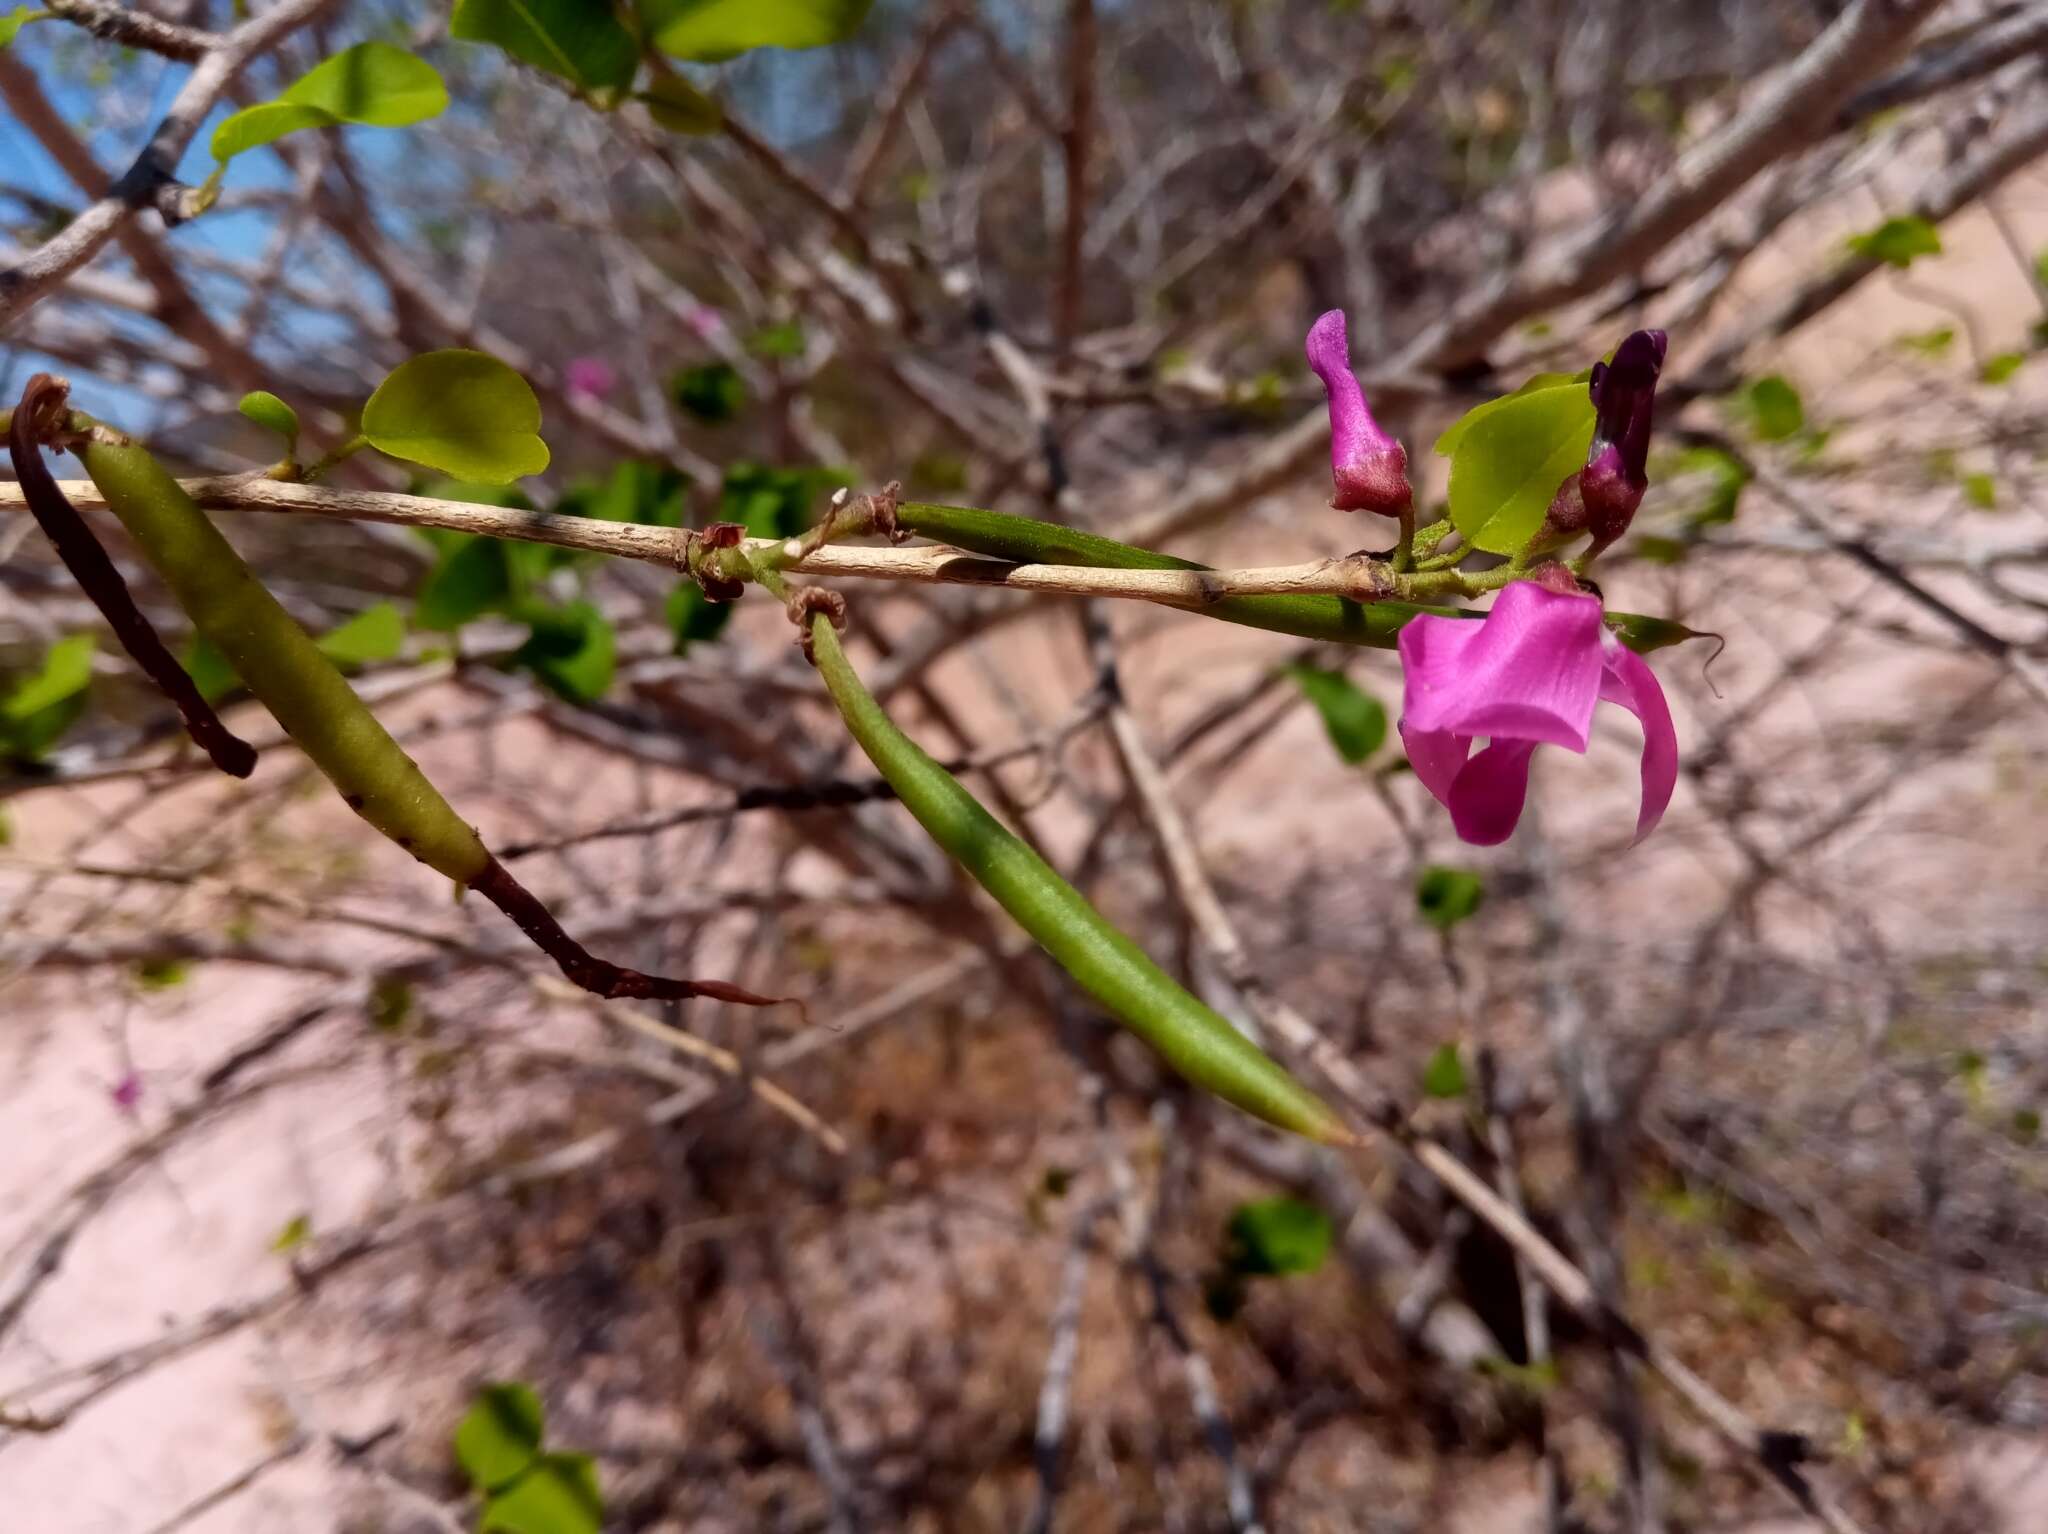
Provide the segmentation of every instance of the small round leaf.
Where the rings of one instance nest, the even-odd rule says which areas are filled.
[[[1431,1055],[1422,1070],[1421,1085],[1426,1096],[1439,1099],[1449,1099],[1461,1096],[1467,1091],[1468,1082],[1460,1050],[1456,1043],[1447,1042],[1439,1046]]]
[[[440,115],[449,104],[445,85],[433,67],[415,54],[387,43],[366,41],[322,62],[281,94],[278,101],[321,109],[338,120],[370,126],[404,127]]]
[[[490,1492],[511,1483],[534,1463],[544,1432],[544,1409],[536,1392],[523,1382],[485,1384],[459,1425],[453,1438],[456,1457],[476,1488]]]
[[[248,150],[268,144],[290,133],[306,128],[332,126],[340,120],[320,107],[280,100],[258,104],[232,114],[217,127],[210,143],[210,150],[216,160],[223,163]]]
[[[1450,514],[1455,527],[1478,548],[1491,553],[1516,554],[1536,534],[1561,483],[1583,465],[1595,424],[1595,411],[1584,387],[1569,379],[1565,384],[1527,388],[1476,411],[1438,442],[1451,441]]]
[[[1438,865],[1424,869],[1417,880],[1416,893],[1418,911],[1427,922],[1441,929],[1448,930],[1471,916],[1479,909],[1484,897],[1484,885],[1479,876],[1468,870]]]
[[[539,436],[540,406],[531,386],[507,365],[477,351],[453,349],[424,354],[400,365],[381,384],[364,407],[360,429],[372,446],[395,457],[426,465],[462,479],[500,485],[546,469],[550,452]]]
[[[27,6],[19,6],[7,15],[0,15],[0,47],[4,47],[11,43],[22,27],[30,21],[47,19],[50,13],[34,10]]]
[[[1242,1275],[1273,1276],[1312,1272],[1322,1264],[1335,1234],[1329,1216],[1315,1205],[1285,1196],[1241,1204],[1232,1214],[1227,1233],[1226,1260],[1231,1270]]]
[[[602,1496],[594,1464],[587,1454],[552,1453],[537,1458],[529,1471],[488,1500],[478,1524],[479,1534],[600,1534],[603,1512]]]
[[[238,405],[239,412],[252,422],[284,438],[290,450],[295,450],[300,430],[300,421],[293,408],[274,394],[264,391],[254,391],[243,396]]]
[[[840,42],[852,33],[865,18],[874,0],[641,0],[649,32],[663,51],[684,58],[709,61],[726,59],[760,46],[803,49]]]

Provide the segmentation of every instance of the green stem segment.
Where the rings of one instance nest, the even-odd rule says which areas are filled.
[[[815,662],[850,732],[914,817],[1076,981],[1189,1081],[1271,1124],[1322,1142],[1349,1143],[1355,1138],[1335,1113],[1214,1011],[1177,984],[1028,846],[999,823],[967,790],[893,723],[854,673],[829,619],[819,614],[810,618]]]
[[[1020,563],[1062,564],[1095,568],[1202,570],[1208,566],[1035,519],[977,509],[904,502],[897,509],[898,524],[906,531],[976,553]],[[1381,649],[1394,649],[1400,629],[1412,617],[1424,611],[1459,617],[1459,609],[1389,601],[1361,603],[1333,595],[1261,595],[1225,597],[1201,607],[1200,614],[1245,626],[1307,638]]]
[[[928,503],[904,502],[897,509],[898,525],[904,530],[969,551],[1017,563],[1063,564],[1099,568],[1201,570],[1204,565],[1029,517]],[[1482,620],[1484,611],[1390,600],[1362,604],[1335,595],[1261,595],[1227,597],[1197,609],[1203,615],[1250,627],[1311,639],[1382,649],[1395,648],[1401,628],[1418,613]],[[1609,611],[1605,621],[1627,647],[1645,653],[1706,635],[1667,620]],[[1505,583],[1515,572],[1461,576],[1454,571],[1444,585],[1484,592]],[[1417,535],[1417,550],[1432,549],[1450,530],[1446,522],[1432,525]],[[1425,558],[1416,568],[1429,573],[1432,564]]]

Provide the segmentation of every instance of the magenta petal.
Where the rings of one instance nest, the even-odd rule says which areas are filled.
[[[1642,841],[1660,821],[1674,792],[1678,769],[1678,748],[1674,723],[1659,682],[1648,664],[1636,653],[1616,643],[1605,657],[1600,696],[1627,709],[1639,719],[1644,735],[1641,768],[1642,799],[1634,842]]]
[[[1312,370],[1323,384],[1328,398],[1331,428],[1333,466],[1340,468],[1388,444],[1371,416],[1361,387],[1351,369],[1346,318],[1343,310],[1332,310],[1317,318],[1306,337],[1306,355]]]
[[[1502,740],[1491,743],[1472,758],[1458,775],[1446,803],[1458,836],[1467,843],[1484,846],[1502,843],[1513,833],[1524,806],[1531,762],[1537,743],[1532,741]]]
[[[1563,745],[1584,752],[1601,679],[1601,608],[1597,597],[1559,594],[1520,580],[1504,589],[1482,623],[1423,615],[1403,626],[1398,642],[1405,673],[1404,729]]]
[[[1413,730],[1404,718],[1399,728],[1409,761],[1418,779],[1439,802],[1449,808],[1453,786],[1470,753],[1471,738],[1443,732]]]
[[[1306,354],[1312,370],[1323,384],[1328,400],[1334,490],[1332,508],[1348,511],[1367,510],[1390,516],[1404,515],[1412,505],[1405,450],[1382,431],[1372,417],[1361,388],[1350,365],[1346,319],[1342,310],[1331,310],[1318,318],[1306,337]]]

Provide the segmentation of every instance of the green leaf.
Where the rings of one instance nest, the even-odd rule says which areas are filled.
[[[484,1384],[456,1430],[453,1441],[456,1457],[474,1486],[487,1493],[512,1483],[534,1464],[544,1434],[545,1418],[543,1405],[532,1387],[520,1381]]]
[[[1603,615],[1605,624],[1627,647],[1639,654],[1647,654],[1696,639],[1712,639],[1724,647],[1726,642],[1721,635],[1705,631],[1696,631],[1672,619],[1646,615],[1614,612]]]
[[[702,135],[717,132],[723,123],[722,109],[717,101],[680,76],[662,75],[654,78],[646,90],[636,93],[634,99],[646,106],[650,115],[658,125],[670,131],[690,135]]]
[[[92,634],[78,634],[58,641],[50,647],[38,672],[19,683],[0,705],[0,717],[11,723],[18,723],[81,693],[88,686],[96,641]]]
[[[539,403],[528,382],[508,366],[478,351],[451,349],[415,356],[388,375],[364,406],[360,429],[372,446],[395,457],[423,464],[458,478],[502,485],[547,468],[551,457],[538,432],[541,420]]]
[[[1916,216],[1902,216],[1888,219],[1874,229],[1851,237],[1847,241],[1848,248],[1856,255],[1904,269],[1920,256],[1941,254],[1942,247],[1938,231],[1927,219]]]
[[[694,644],[715,640],[729,623],[737,604],[712,602],[694,581],[683,581],[672,591],[666,606],[666,617],[674,639],[674,654],[684,655]]]
[[[1796,435],[1805,425],[1803,402],[1797,390],[1780,375],[1769,375],[1753,381],[1744,393],[1743,401],[1753,432],[1763,441],[1781,441]]]
[[[1526,396],[1557,390],[1586,393],[1590,378],[1590,369],[1574,374],[1547,372],[1534,375],[1511,393],[1475,406],[1443,432],[1434,444],[1433,451],[1440,456],[1453,456],[1467,433],[1480,421]]]
[[[746,405],[746,387],[738,372],[728,363],[719,361],[681,370],[672,376],[669,383],[670,395],[678,407],[707,426],[723,424],[735,418]]]
[[[270,1244],[270,1251],[276,1254],[289,1254],[305,1244],[311,1237],[311,1224],[309,1215],[302,1212],[292,1217],[279,1231]]]
[[[628,459],[618,464],[606,479],[580,479],[559,498],[552,509],[558,514],[577,515],[608,521],[670,527],[681,526],[687,516],[690,479],[671,466]]]
[[[771,360],[792,360],[802,357],[805,346],[804,330],[795,320],[765,326],[751,337],[748,348],[757,356]]]
[[[1361,764],[1382,746],[1388,729],[1385,708],[1341,674],[1303,663],[1287,667],[1287,672],[1318,711],[1333,746],[1346,763]]]
[[[338,666],[347,669],[396,658],[402,651],[405,634],[404,619],[395,605],[388,601],[374,605],[321,636],[316,642],[320,650]]]
[[[1905,349],[1931,357],[1943,356],[1951,347],[1957,335],[1953,326],[1940,326],[1924,332],[1903,334],[1896,338],[1896,344]]]
[[[147,993],[173,989],[189,978],[191,967],[188,961],[172,958],[156,958],[142,961],[135,966],[134,975],[138,987]]]
[[[1313,1272],[1323,1263],[1333,1239],[1333,1225],[1327,1214],[1314,1205],[1288,1196],[1244,1203],[1233,1212],[1227,1228],[1227,1266],[1236,1273],[1247,1275],[1281,1275]]]
[[[1424,920],[1443,930],[1449,930],[1475,913],[1483,902],[1484,886],[1480,876],[1468,870],[1433,864],[1418,876],[1416,888],[1417,907]]]
[[[873,0],[640,0],[640,11],[649,34],[664,52],[687,59],[716,62],[759,47],[804,49],[843,41],[860,25],[871,8]]]
[[[855,477],[842,469],[780,469],[737,463],[728,468],[720,492],[720,520],[742,522],[751,537],[789,538],[803,533],[812,523],[811,507],[820,497]]]
[[[2026,354],[2018,351],[2010,351],[1994,356],[1986,361],[1980,371],[1980,381],[1990,385],[2001,385],[2010,380],[2028,360]]]
[[[1709,481],[1706,493],[1698,508],[1687,519],[1688,531],[1732,522],[1735,518],[1741,495],[1750,478],[1749,471],[1739,458],[1719,448],[1700,447],[1687,450],[1678,456],[1674,467],[1675,473],[1705,475]]]
[[[271,143],[291,133],[311,128],[336,126],[340,121],[322,108],[279,100],[258,104],[238,111],[220,123],[210,140],[210,151],[217,162],[224,164],[242,153]]]
[[[369,126],[402,127],[433,118],[446,110],[449,97],[438,72],[415,53],[384,42],[360,43],[322,62],[279,95],[279,101],[321,109],[340,121]]]
[[[470,535],[444,551],[442,560],[421,585],[413,618],[421,628],[449,633],[505,603],[513,594],[512,576],[502,540]]]
[[[609,108],[632,82],[640,53],[631,32],[622,24],[611,5],[593,0],[459,0],[452,17],[451,35],[462,40],[492,44],[521,61],[565,80]]]
[[[1480,1358],[1476,1366],[1480,1372],[1531,1398],[1541,1398],[1560,1384],[1560,1375],[1555,1359],[1545,1358],[1534,1364],[1516,1364],[1502,1357],[1491,1355]]]
[[[2048,248],[2044,248],[2036,257],[2033,268],[2033,272],[2036,283],[2043,289],[2048,289]]]
[[[211,642],[202,636],[194,635],[181,658],[181,663],[204,699],[210,703],[216,702],[241,686],[240,678],[226,658]]]
[[[1583,466],[1595,424],[1595,412],[1584,385],[1571,380],[1542,387],[1529,386],[1474,413],[1438,441],[1451,440],[1450,515],[1454,526],[1479,549],[1500,554],[1519,553],[1539,529],[1561,482]]]
[[[0,704],[0,753],[33,762],[44,756],[85,710],[96,639],[90,634],[79,634],[55,642],[46,653],[40,669],[16,685]]]
[[[378,977],[372,986],[366,1010],[367,1019],[372,1027],[379,1032],[394,1034],[404,1031],[414,1012],[414,993],[412,985],[403,979],[388,974]]]
[[[1453,1099],[1464,1095],[1468,1088],[1467,1076],[1458,1044],[1447,1041],[1434,1050],[1422,1069],[1420,1080],[1424,1095],[1438,1099]]]
[[[0,16],[0,47],[4,47],[11,43],[24,25],[32,21],[49,19],[49,13],[32,9],[21,5],[8,15]]]
[[[210,146],[215,159],[223,164],[239,154],[305,128],[353,123],[366,126],[403,127],[440,115],[449,103],[444,83],[432,66],[412,52],[381,42],[364,42],[324,61],[274,99],[233,113],[216,128]]]
[[[479,1534],[584,1534],[599,1534],[603,1513],[602,1497],[593,1460],[588,1455],[553,1453],[539,1457],[526,1474],[487,1501],[478,1526]]]
[[[2040,1139],[2042,1127],[2042,1114],[2038,1109],[2027,1107],[2012,1110],[2007,1131],[2011,1139],[2022,1146],[2031,1146]]]
[[[1981,472],[1972,472],[1962,476],[1961,484],[1965,497],[1972,505],[1985,510],[1995,509],[1997,504],[1997,486],[1992,474]]]
[[[294,409],[277,396],[266,391],[253,391],[243,396],[237,407],[242,415],[259,426],[286,439],[287,453],[295,453],[300,429],[300,421]]]
[[[513,656],[513,665],[528,669],[559,694],[573,702],[590,703],[603,696],[611,684],[615,670],[616,639],[613,626],[593,604],[581,601],[533,617],[527,640]]]

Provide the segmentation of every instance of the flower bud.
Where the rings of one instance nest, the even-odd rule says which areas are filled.
[[[1588,389],[1598,417],[1586,464],[1577,486],[1595,548],[1604,548],[1625,533],[1647,489],[1647,455],[1652,423],[1655,390],[1668,344],[1665,332],[1647,329],[1630,334],[1616,350],[1612,362],[1594,364]]]
[[[1326,390],[1331,428],[1331,456],[1334,485],[1330,506],[1343,511],[1369,510],[1387,516],[1405,516],[1413,506],[1404,448],[1380,429],[1370,413],[1362,390],[1351,369],[1345,314],[1339,309],[1324,313],[1310,329],[1306,342],[1307,359]]]

